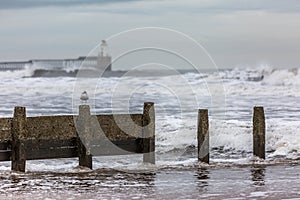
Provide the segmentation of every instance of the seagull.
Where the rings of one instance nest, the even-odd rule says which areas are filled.
[[[82,92],[82,93],[80,97],[81,101],[85,103],[86,103],[89,98],[87,92],[86,91]]]

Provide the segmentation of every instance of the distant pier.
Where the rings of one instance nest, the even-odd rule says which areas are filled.
[[[97,56],[81,56],[77,58],[65,59],[35,59],[27,61],[22,61],[14,62],[16,61],[6,62],[0,62],[0,71],[18,71],[28,69],[32,69],[38,71],[37,75],[41,75],[45,74],[47,77],[47,74],[51,76],[51,72],[54,72],[55,75],[60,73],[63,75],[68,75],[68,73],[63,73],[66,72],[74,71],[72,72],[78,71],[81,66],[82,65],[86,66],[92,69],[96,69],[102,68],[106,71],[112,71],[112,60],[110,56],[107,51],[107,43],[103,39],[101,46],[101,50]],[[74,75],[74,73],[70,73],[69,75]]]

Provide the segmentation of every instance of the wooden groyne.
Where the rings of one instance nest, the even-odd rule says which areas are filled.
[[[138,153],[143,154],[143,162],[155,163],[155,120],[154,103],[147,101],[144,105],[144,110],[142,114],[124,114],[102,115],[91,115],[89,105],[81,105],[79,108],[79,114],[75,116],[71,115],[67,116],[52,116],[26,117],[26,107],[15,107],[13,118],[0,118],[0,161],[12,161],[11,169],[23,172],[25,171],[26,160],[79,157],[79,166],[88,167],[92,169],[92,156],[133,154]]]
[[[84,166],[92,169],[92,156],[115,155],[134,154],[136,153],[143,154],[143,162],[155,164],[155,120],[154,103],[150,102],[145,102],[142,114],[124,114],[102,115],[91,115],[89,105],[79,105],[79,115],[57,116],[26,117],[26,107],[15,107],[13,118],[0,118],[0,161],[11,161],[11,170],[25,172],[26,160],[64,158],[68,158],[79,157],[79,166]],[[207,109],[198,109],[197,131],[198,149],[198,162],[209,163],[209,113]],[[253,112],[253,155],[265,160],[265,116],[263,107],[254,107]]]
[[[258,157],[262,159],[265,159],[265,133],[266,135],[265,126],[265,121],[264,108],[262,107],[254,107],[253,112],[253,155]],[[198,160],[201,162],[209,163],[209,123],[208,110],[206,109],[199,109],[198,112],[198,123],[197,127],[198,127],[197,131],[198,145]]]

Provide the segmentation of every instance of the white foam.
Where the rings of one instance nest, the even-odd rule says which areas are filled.
[[[26,65],[24,70],[8,71],[0,71],[0,78],[3,79],[10,79],[27,77],[31,77],[33,75],[34,71],[34,70],[27,66]]]
[[[299,158],[300,150],[299,119],[300,119],[298,99],[300,95],[299,78],[298,70],[288,70],[284,69],[276,70],[267,67],[260,69],[251,69],[254,74],[264,74],[264,80],[259,82],[247,81],[243,78],[224,80],[224,85],[227,103],[226,108],[226,119],[220,118],[210,112],[210,142],[211,148],[215,148],[217,152],[212,151],[212,157],[218,162],[224,161],[237,162],[242,162],[243,156],[239,153],[245,153],[247,161],[251,155],[252,147],[252,107],[258,104],[266,107],[267,131],[266,145],[268,160],[280,157],[295,159]],[[110,105],[112,93],[120,86],[123,90],[119,90],[116,100],[117,112],[128,112],[128,95],[133,102],[134,108],[142,113],[142,106],[144,101],[154,101],[156,112],[156,146],[158,162],[162,165],[181,165],[185,162],[189,164],[193,163],[190,159],[191,154],[196,152],[197,140],[197,111],[198,107],[211,109],[211,99],[205,81],[209,82],[217,86],[220,82],[215,74],[208,74],[208,78],[200,74],[189,73],[185,75],[164,77],[141,77],[103,78],[96,80],[98,84],[95,91],[91,91],[90,96],[95,96],[98,108],[94,111],[99,113],[99,110],[108,109],[106,105]],[[2,97],[1,116],[10,117],[14,106],[19,105],[27,106],[29,113],[34,111],[38,114],[49,115],[71,110],[73,94],[78,101],[81,91],[74,95],[74,85],[79,81],[75,78],[66,77],[50,78],[18,78],[9,76],[0,80]],[[62,169],[54,164],[51,168],[48,161],[44,161],[40,163],[29,162],[28,170],[39,169],[64,170],[64,168],[73,169],[76,164],[62,164]],[[249,75],[240,68],[229,71],[233,77]],[[96,167],[109,167],[111,163],[102,164]],[[119,166],[130,165],[125,159]],[[236,154],[235,159],[229,156]],[[0,170],[6,170],[10,168],[5,167]],[[219,108],[221,114],[224,108]],[[197,96],[198,102],[194,101]]]
[[[276,70],[272,72],[272,73],[265,77],[263,83],[267,84],[276,85],[300,85],[300,74],[298,73],[299,69],[297,68],[289,70],[287,69]]]

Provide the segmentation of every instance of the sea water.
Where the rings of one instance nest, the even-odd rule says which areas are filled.
[[[166,199],[173,198],[192,199],[203,198],[220,199],[237,197],[241,199],[248,198],[295,198],[300,196],[300,169],[299,165],[300,155],[300,107],[299,103],[300,91],[300,69],[273,69],[269,67],[259,67],[255,69],[238,68],[214,72],[192,73],[168,76],[150,76],[134,77],[130,76],[97,78],[84,80],[87,84],[94,83],[88,87],[89,101],[92,113],[142,113],[143,102],[150,101],[155,102],[156,126],[156,166],[143,165],[141,155],[98,157],[93,158],[94,170],[78,168],[78,159],[62,159],[26,161],[26,174],[10,172],[10,162],[0,162],[0,198],[14,198],[67,199],[78,199],[141,198]],[[82,103],[79,99],[81,91],[76,86],[83,81],[75,77],[35,78],[21,78],[28,75],[28,70],[18,72],[0,72],[1,95],[0,117],[12,117],[14,106],[25,106],[29,116],[76,114],[78,105]],[[252,124],[253,106],[264,106],[266,118],[266,143],[267,159],[263,161],[252,156]],[[209,109],[210,121],[210,149],[211,165],[197,163],[197,111],[200,107]]]

